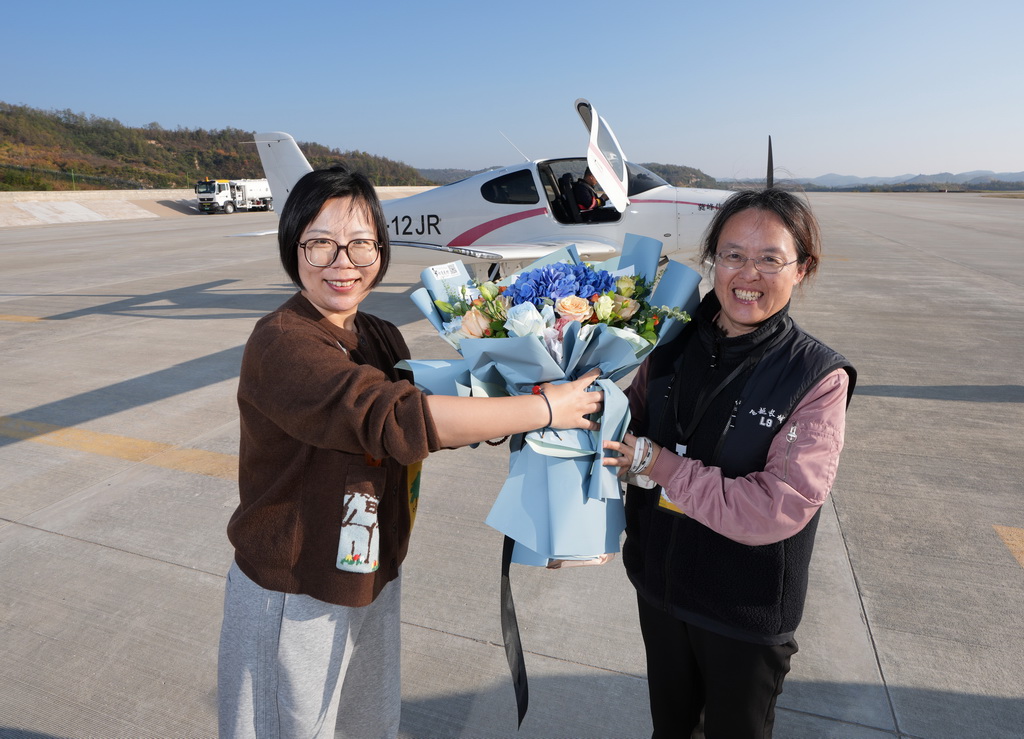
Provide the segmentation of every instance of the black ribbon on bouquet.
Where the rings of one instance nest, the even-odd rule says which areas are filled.
[[[501,627],[505,651],[511,674],[518,712],[518,723],[520,727],[527,712],[529,697],[528,682],[520,635],[510,583],[509,572],[515,540],[505,535],[501,566],[500,607],[501,613]]]

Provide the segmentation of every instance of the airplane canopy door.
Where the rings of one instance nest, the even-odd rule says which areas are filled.
[[[613,132],[606,122],[586,99],[575,100],[575,107],[590,134],[587,156],[588,165],[609,200],[619,213],[624,212],[629,203],[627,184],[628,175],[625,156]]]

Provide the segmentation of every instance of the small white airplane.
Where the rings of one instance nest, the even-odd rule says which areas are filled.
[[[650,237],[663,242],[663,256],[695,247],[713,214],[732,191],[673,187],[653,172],[627,161],[612,130],[587,100],[577,99],[574,105],[590,135],[586,157],[540,159],[485,172],[405,198],[382,201],[392,246],[393,261],[428,266],[447,260],[460,259],[480,278],[515,269],[572,243],[582,258],[605,259],[618,254],[628,233]],[[279,212],[296,181],[312,169],[291,135],[282,132],[256,133],[255,142]],[[576,202],[571,187],[588,166],[609,200],[607,206],[583,212]]]

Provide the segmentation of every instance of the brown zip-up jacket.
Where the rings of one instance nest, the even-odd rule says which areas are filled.
[[[406,466],[420,461],[440,446],[424,395],[411,383],[411,373],[394,369],[395,363],[410,356],[407,346],[396,326],[367,313],[357,313],[354,333],[331,324],[303,295],[297,294],[257,323],[245,347],[239,382],[240,440],[239,475],[240,504],[228,524],[228,537],[236,549],[235,560],[242,571],[261,587],[281,592],[305,594],[336,605],[357,606],[369,605],[388,582],[394,579],[407,552],[411,527]],[[337,568],[341,524],[352,512],[344,510],[346,497],[376,500],[379,569],[371,573],[346,572]]]

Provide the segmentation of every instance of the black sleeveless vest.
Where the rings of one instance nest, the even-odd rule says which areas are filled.
[[[789,415],[809,390],[835,369],[842,367],[850,374],[849,394],[855,386],[856,372],[846,359],[797,327],[784,308],[750,334],[726,339],[712,323],[721,306],[712,292],[704,298],[695,318],[677,338],[650,355],[645,418],[636,420],[634,430],[675,451],[677,443],[686,443],[686,456],[723,469],[725,476],[734,479],[764,468],[771,442],[778,433],[800,433],[786,424]],[[691,518],[658,508],[660,488],[649,490],[629,486],[626,499],[626,537],[622,559],[632,583],[648,602],[689,623],[730,637],[761,644],[781,644],[790,640],[802,616],[811,554],[818,521],[818,513],[797,535],[773,544],[753,547],[732,541]]]

